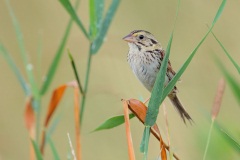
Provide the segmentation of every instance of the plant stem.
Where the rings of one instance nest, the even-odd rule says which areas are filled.
[[[40,137],[40,130],[41,122],[40,124],[41,116],[41,100],[39,98],[35,98],[33,102],[32,103],[33,107],[35,108],[36,118],[36,127],[35,129],[36,133],[35,138],[36,138],[35,140],[38,144]]]
[[[80,125],[82,124],[83,116],[85,107],[86,95],[88,90],[88,86],[89,78],[91,63],[92,55],[90,52],[90,49],[89,50],[88,57],[87,68],[85,77],[84,90],[84,94],[82,94],[82,98],[80,112]],[[90,44],[90,48],[91,47],[92,44]]]
[[[212,120],[209,132],[207,142],[205,149],[203,160],[207,159],[206,158],[207,153],[210,141],[212,129],[213,128],[214,120]]]

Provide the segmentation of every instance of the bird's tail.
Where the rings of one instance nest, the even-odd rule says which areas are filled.
[[[185,123],[186,123],[185,118],[188,120],[189,120],[190,123],[193,122],[192,118],[190,116],[186,111],[180,102],[176,94],[171,94],[168,96],[172,103],[175,107],[179,113],[184,122]]]

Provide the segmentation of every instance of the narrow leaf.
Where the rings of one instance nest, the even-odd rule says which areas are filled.
[[[69,60],[70,58],[71,63],[74,73],[76,79],[81,93],[83,96],[84,93],[80,80],[77,69],[75,63],[74,59],[73,59],[72,55],[68,49]]]
[[[28,97],[26,101],[25,116],[24,115],[25,121],[25,125],[28,131],[28,133],[31,139],[34,139],[36,135],[35,134],[35,126],[36,124],[35,115],[32,104],[33,100],[32,97]],[[33,146],[34,145],[30,144],[30,160],[34,160],[35,159],[35,155]]]
[[[50,119],[51,119],[53,114],[57,108],[60,101],[61,100],[67,86],[66,84],[64,85],[63,85],[54,90],[53,94],[52,95],[51,100],[49,104],[47,113],[44,124],[44,128],[46,129],[48,127]],[[41,148],[41,153],[44,154],[45,140],[46,135],[46,131],[44,129],[42,133]]]
[[[57,68],[59,64],[59,62],[62,56],[63,52],[65,46],[71,29],[72,25],[72,20],[70,20],[68,24],[63,37],[57,51],[56,50],[55,56],[51,64],[50,68],[49,68],[41,89],[41,94],[44,95],[48,89],[56,72]]]
[[[24,92],[27,96],[30,96],[30,90],[23,76],[19,70],[11,56],[2,44],[0,42],[0,50],[3,54],[3,55],[5,58],[8,64],[11,68],[18,80]]]
[[[124,115],[118,115],[120,116],[115,116],[108,119],[95,129],[94,128],[93,132],[102,130],[111,129],[120,125],[124,123]],[[130,119],[134,117],[134,114],[129,114],[129,117]]]
[[[32,139],[31,140],[32,144],[34,149],[37,160],[43,160],[43,158],[41,154],[40,150],[36,142]]]
[[[168,61],[170,53],[171,46],[173,37],[173,32],[170,37],[166,51],[166,53],[164,56],[164,58],[161,65],[160,70],[158,74],[152,91],[151,96],[147,113],[145,124],[145,126],[152,126],[155,124],[159,110],[159,107],[161,103],[163,94],[162,95],[163,91],[165,82],[165,78],[167,69]]]
[[[219,8],[213,21],[212,24],[213,25],[217,22],[221,15],[224,9],[226,2],[226,0],[223,0]]]
[[[32,105],[33,100],[32,97],[28,97],[26,102],[25,115],[25,123],[26,127],[28,130],[29,134],[32,139],[35,137],[34,132],[36,120],[35,122],[35,115]]]
[[[98,33],[102,24],[103,20],[103,16],[104,6],[104,1],[106,0],[95,0],[95,10],[96,16],[97,18],[96,19],[97,23],[96,21],[97,33]]]
[[[26,70],[28,79],[31,85],[32,93],[34,97],[34,98],[38,99],[39,97],[39,91],[36,82],[34,78],[33,72],[33,68],[32,64],[30,64],[28,59],[27,57],[27,53],[25,49],[23,38],[23,35],[21,31],[20,26],[16,18],[9,2],[9,0],[6,0],[7,7],[10,15],[11,17],[12,22],[16,33],[18,45],[20,49],[21,56]]]
[[[103,22],[98,35],[96,39],[93,42],[90,49],[90,53],[93,54],[97,53],[101,46],[105,38],[110,25],[114,15],[115,15],[115,13],[119,5],[120,1],[121,0],[112,0],[112,2],[106,14]]]
[[[87,38],[89,39],[89,36],[79,17],[77,15],[69,0],[59,0],[60,2],[69,14],[74,21],[75,21],[86,37]]]
[[[94,0],[89,0],[89,4],[90,20],[90,35],[93,40],[97,34],[97,23],[96,25],[97,21],[96,8],[95,9],[96,5],[95,3],[97,2]]]
[[[192,52],[188,58],[177,73],[176,74],[168,84],[164,90],[163,97],[161,100],[162,102],[171,91],[174,87],[177,82],[186,69],[190,63],[192,59],[196,53],[199,48],[205,40],[210,32],[211,32],[215,24],[222,13],[223,9],[225,5],[225,1],[227,0],[223,0],[221,4],[215,17],[211,27],[210,27],[208,31],[199,43]]]
[[[67,86],[65,83],[64,85],[60,86],[56,89],[53,92],[50,103],[49,104],[46,118],[45,119],[44,127],[47,127],[52,116],[54,112],[58,106],[59,103],[62,98],[63,95]]]
[[[240,153],[240,142],[238,142],[236,138],[235,138],[230,134],[229,134],[227,130],[223,128],[220,124],[216,122],[215,125],[214,125],[217,130],[218,132],[219,130],[219,132],[229,145],[239,153]]]
[[[240,67],[236,62],[231,56],[229,53],[220,41],[213,32],[211,32],[214,37],[224,51],[227,56],[230,60],[237,70],[240,75]]]

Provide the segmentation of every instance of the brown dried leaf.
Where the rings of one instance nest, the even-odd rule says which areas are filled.
[[[129,99],[128,102],[128,106],[129,108],[135,115],[143,124],[145,123],[145,119],[147,111],[147,108],[145,104],[138,100],[134,99]],[[154,124],[151,128],[151,132],[155,137],[157,139],[160,141],[161,153],[162,158],[167,158],[166,149],[169,150],[169,146],[167,146],[165,142],[164,142],[162,138],[158,127],[157,124]],[[180,160],[179,159],[176,154],[173,154],[176,160]]]

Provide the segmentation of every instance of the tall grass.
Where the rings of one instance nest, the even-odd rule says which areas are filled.
[[[120,0],[113,0],[106,13],[104,15],[105,5],[104,0],[90,0],[89,2],[90,26],[88,32],[81,20],[76,11],[79,6],[79,0],[76,1],[75,7],[71,4],[69,0],[59,0],[63,7],[68,13],[70,15],[70,19],[65,30],[61,41],[49,68],[41,87],[38,87],[36,77],[34,76],[33,69],[34,64],[30,63],[24,44],[23,35],[16,17],[11,7],[9,0],[5,0],[15,31],[20,52],[27,77],[25,78],[14,61],[10,54],[4,46],[3,43],[0,43],[0,50],[20,83],[25,94],[29,98],[26,105],[26,111],[25,118],[28,128],[31,140],[31,154],[30,159],[35,159],[32,153],[33,149],[38,160],[43,159],[44,147],[45,141],[49,142],[54,158],[59,159],[57,151],[51,139],[51,135],[49,135],[48,129],[51,130],[55,127],[49,126],[49,122],[63,95],[66,87],[74,87],[78,86],[81,94],[81,104],[77,110],[75,106],[75,113],[81,114],[76,117],[75,115],[77,141],[79,141],[80,132],[79,123],[80,121],[82,123],[89,83],[89,77],[91,69],[91,62],[93,55],[97,53],[103,44],[103,41],[106,36],[112,20],[120,3]],[[83,88],[80,79],[83,77],[79,77],[74,60],[69,50],[69,56],[78,84],[70,83],[60,86],[53,92],[51,101],[50,101],[47,115],[45,121],[44,126],[41,126],[40,118],[42,113],[41,112],[42,105],[41,102],[42,98],[48,91],[56,72],[63,53],[66,53],[65,47],[73,24],[74,21],[90,43],[88,55],[88,62],[86,67],[85,82]],[[75,99],[75,104],[78,104],[78,91],[74,91]],[[79,142],[77,142],[77,156],[80,160],[79,152],[80,147]],[[42,140],[40,142],[40,137],[42,131]],[[43,127],[43,132],[40,128]]]

